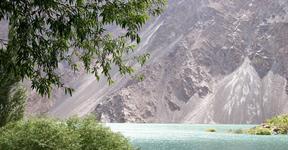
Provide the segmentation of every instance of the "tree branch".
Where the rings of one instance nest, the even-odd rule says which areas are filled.
[[[5,44],[3,45],[7,45],[8,44],[8,40],[4,39],[1,39],[0,37],[0,43]]]
[[[0,47],[2,44],[2,48],[4,46],[5,48],[8,44],[8,40],[4,39],[1,39],[0,37]]]

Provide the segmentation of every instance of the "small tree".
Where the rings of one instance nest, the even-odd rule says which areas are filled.
[[[1,127],[12,121],[16,121],[23,118],[24,113],[25,105],[24,106],[26,99],[25,88],[19,84],[18,80],[5,80],[5,83],[1,83],[0,86],[0,127]]]
[[[152,16],[159,15],[162,11],[165,4],[166,0],[0,0],[0,21],[9,20],[9,30],[8,39],[0,39],[0,91],[1,95],[0,102],[0,126],[5,124],[9,121],[17,120],[23,116],[24,92],[22,88],[16,88],[16,84],[24,79],[31,80],[32,88],[42,95],[46,95],[50,96],[52,86],[56,86],[65,89],[65,93],[72,94],[73,89],[65,86],[61,79],[61,74],[57,71],[59,63],[64,63],[69,65],[72,70],[78,71],[79,66],[83,66],[88,73],[93,73],[98,80],[102,74],[107,77],[109,83],[113,82],[110,72],[112,66],[116,66],[122,75],[133,73],[133,68],[127,64],[124,60],[125,55],[134,50],[134,44],[140,42],[140,38],[138,32],[146,21]],[[114,32],[107,30],[111,25],[123,30],[123,34],[117,35],[113,34]],[[136,58],[143,65],[148,55],[142,55]]]
[[[9,20],[9,32],[8,39],[0,39],[0,82],[10,76],[21,79],[30,79],[32,82],[32,88],[42,95],[50,95],[52,85],[64,88],[67,93],[71,94],[73,89],[65,86],[61,80],[61,75],[56,71],[59,63],[67,63],[73,71],[77,71],[82,64],[86,71],[94,74],[98,80],[101,74],[107,77],[109,83],[113,82],[110,72],[112,66],[116,66],[122,75],[132,73],[133,69],[124,60],[125,55],[134,50],[134,43],[139,43],[140,39],[138,32],[146,21],[152,16],[159,15],[162,11],[165,4],[166,0],[0,0],[0,21],[4,19]],[[122,29],[123,34],[116,35],[107,29],[112,26]],[[141,63],[145,62],[146,58],[139,56],[137,60]]]

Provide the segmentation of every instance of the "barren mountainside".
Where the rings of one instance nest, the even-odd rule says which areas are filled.
[[[258,123],[275,115],[288,112],[288,101],[287,97],[288,89],[287,81],[288,73],[288,1],[284,0],[213,0],[171,0],[167,11],[146,29],[148,34],[139,48],[151,50],[152,56],[151,61],[139,71],[145,75],[145,80],[141,82],[129,80],[116,91],[107,95],[96,107],[95,111],[102,120],[108,122],[176,122],[199,123]]]
[[[98,82],[93,75],[87,75],[83,72],[76,75],[68,71],[66,64],[61,64],[61,70],[67,73],[64,77],[65,82],[76,90],[72,97],[66,96],[55,88],[53,98],[56,102],[43,100],[35,102],[38,98],[32,90],[27,109],[28,113],[44,112],[48,111],[48,115],[64,118],[75,115],[81,116],[93,112],[104,122],[161,122],[210,123],[258,123],[277,114],[288,113],[288,0],[170,0],[165,13],[154,19],[144,27],[141,33],[142,41],[137,50],[138,54],[149,52],[151,56],[149,62],[143,67],[135,66],[138,70],[136,75],[121,77],[114,69],[113,73],[116,80],[114,85],[108,86],[104,78]],[[140,81],[134,77],[138,75],[145,75],[144,81]]]

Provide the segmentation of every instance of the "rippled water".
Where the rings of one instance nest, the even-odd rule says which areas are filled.
[[[141,150],[288,150],[288,136],[283,135],[273,136],[262,136],[246,135],[232,134],[228,132],[230,128],[231,130],[241,129],[245,129],[253,127],[253,125],[200,125],[178,124],[107,124],[113,131],[117,132],[121,132],[124,136],[128,137],[135,146],[141,148]],[[213,134],[205,131],[210,128],[217,129],[217,132]]]

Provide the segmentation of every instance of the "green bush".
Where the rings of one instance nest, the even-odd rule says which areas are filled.
[[[216,132],[216,129],[215,129],[209,128],[211,129],[207,129],[206,132]]]
[[[254,127],[256,128],[248,129],[247,132],[249,134],[263,135],[280,134],[288,134],[288,115],[286,114],[287,115],[282,115],[274,117],[273,118],[268,120],[260,126]]]
[[[271,135],[271,133],[270,129],[260,127],[256,127],[256,128],[249,129],[247,132],[248,134],[261,135]]]
[[[279,130],[278,133],[281,134],[288,134],[288,114],[284,115],[282,115],[274,117],[273,118],[266,121],[267,124],[273,128]]]
[[[109,129],[96,122],[95,118],[89,117],[88,118],[80,119],[76,118],[67,120],[66,122],[59,121],[51,119],[33,119],[26,121],[20,121],[8,124],[8,125],[0,129],[0,150],[17,150],[21,149],[26,150],[133,150],[132,146],[129,144],[128,140],[118,133],[114,133]]]

